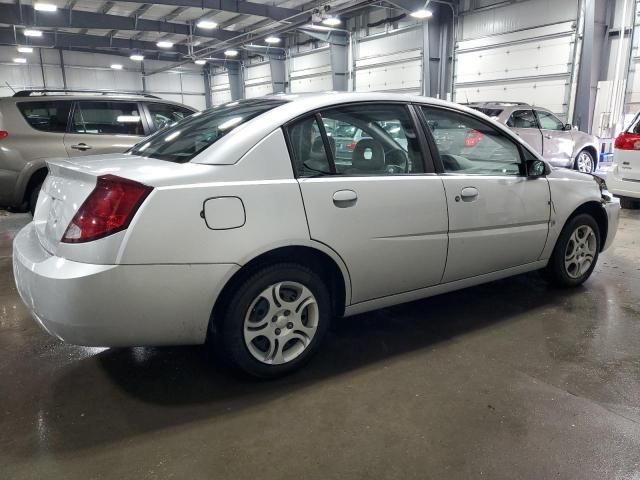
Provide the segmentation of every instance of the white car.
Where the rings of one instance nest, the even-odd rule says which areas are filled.
[[[278,376],[297,367],[317,349],[332,318],[357,314],[543,268],[561,286],[579,285],[591,275],[600,252],[611,245],[617,229],[619,204],[599,178],[567,170],[554,170],[507,128],[470,109],[430,98],[392,94],[330,93],[298,96],[277,96],[234,102],[196,114],[144,140],[127,153],[48,161],[50,171],[37,204],[34,220],[15,237],[13,262],[18,291],[35,318],[48,332],[67,342],[95,346],[122,346],[200,344],[213,337],[235,366],[260,377]],[[324,128],[324,121],[350,123],[368,134],[355,146],[350,162],[336,164],[333,141]],[[384,126],[391,122],[401,125],[408,148],[400,147]]]
[[[614,156],[612,168],[607,175],[607,184],[609,185],[610,191],[621,198],[622,206],[626,208],[632,208],[634,203],[640,201],[640,112],[634,119],[629,128],[617,137],[614,146]]]

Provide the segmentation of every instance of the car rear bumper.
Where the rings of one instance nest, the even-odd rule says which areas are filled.
[[[14,275],[19,294],[38,322],[50,334],[68,343],[90,346],[126,346],[199,344],[205,341],[211,311],[217,297],[225,283],[239,267],[233,264],[167,265],[98,265],[75,262],[51,255],[42,248],[35,232],[34,224],[30,223],[19,232],[14,241],[13,252]]]
[[[603,194],[603,207],[607,215],[608,222],[607,235],[605,243],[602,248],[603,251],[609,248],[613,242],[617,233],[620,211],[620,200],[617,198],[609,194],[605,191]]]
[[[620,178],[617,173],[617,169],[614,167],[608,175],[606,181],[608,190],[615,195],[618,196],[640,199],[640,180],[633,180]]]

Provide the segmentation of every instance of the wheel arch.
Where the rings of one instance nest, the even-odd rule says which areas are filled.
[[[338,255],[330,249],[321,244],[316,245],[291,245],[276,247],[255,255],[230,277],[218,296],[213,306],[210,325],[214,325],[226,307],[226,303],[233,291],[240,286],[245,279],[259,269],[274,264],[283,262],[300,264],[309,268],[321,276],[326,283],[331,293],[333,312],[334,316],[342,316],[351,294],[350,278],[346,267]]]
[[[18,207],[28,201],[31,191],[39,182],[44,180],[48,173],[48,168],[44,159],[30,161],[21,172],[16,183],[16,188],[14,194],[13,202],[15,207]]]

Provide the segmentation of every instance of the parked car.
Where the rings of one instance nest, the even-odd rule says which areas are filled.
[[[599,142],[597,137],[580,131],[575,127],[560,120],[549,110],[524,103],[506,102],[484,102],[467,104],[468,106],[485,114],[510,128],[520,136],[539,154],[554,166],[574,169],[586,173],[592,173],[596,171],[599,157]]]
[[[45,158],[83,156],[89,153],[121,153],[139,142],[141,138],[193,113],[195,109],[173,102],[165,101],[153,96],[65,94],[59,91],[20,91],[11,97],[0,98],[0,207],[29,208],[33,212],[41,185],[47,173]]]
[[[616,138],[614,145],[614,156],[612,168],[607,175],[607,184],[609,184],[611,192],[620,197],[623,208],[632,208],[640,203],[640,112],[636,116],[629,127]]]
[[[51,334],[71,344],[110,346],[200,344],[212,337],[234,365],[256,376],[271,377],[296,369],[318,349],[332,318],[353,315],[543,268],[555,283],[568,287],[582,284],[593,272],[599,253],[611,245],[617,230],[619,204],[598,177],[551,167],[512,131],[471,109],[434,99],[396,94],[332,93],[242,100],[197,113],[136,145],[126,153],[48,160],[49,170],[33,219],[14,239],[13,260],[17,290],[37,321]],[[355,147],[350,162],[338,163],[324,124],[337,120],[369,132]],[[465,145],[465,138],[479,134],[490,147],[488,158]],[[406,151],[382,125],[390,121],[400,126],[407,141]]]

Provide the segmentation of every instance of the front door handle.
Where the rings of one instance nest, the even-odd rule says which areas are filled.
[[[465,202],[469,202],[473,201],[477,199],[479,193],[477,189],[474,187],[467,187],[463,188],[460,195],[455,197],[455,199],[458,203],[461,200]]]
[[[350,207],[356,204],[357,200],[357,195],[355,191],[349,190],[338,190],[333,195],[333,202],[336,207],[341,208],[345,208]]]
[[[92,147],[84,143],[80,143],[76,145],[72,145],[71,148],[74,149],[82,151],[90,150]]]
[[[543,135],[545,139],[552,139],[552,136],[547,134],[545,134]]]

